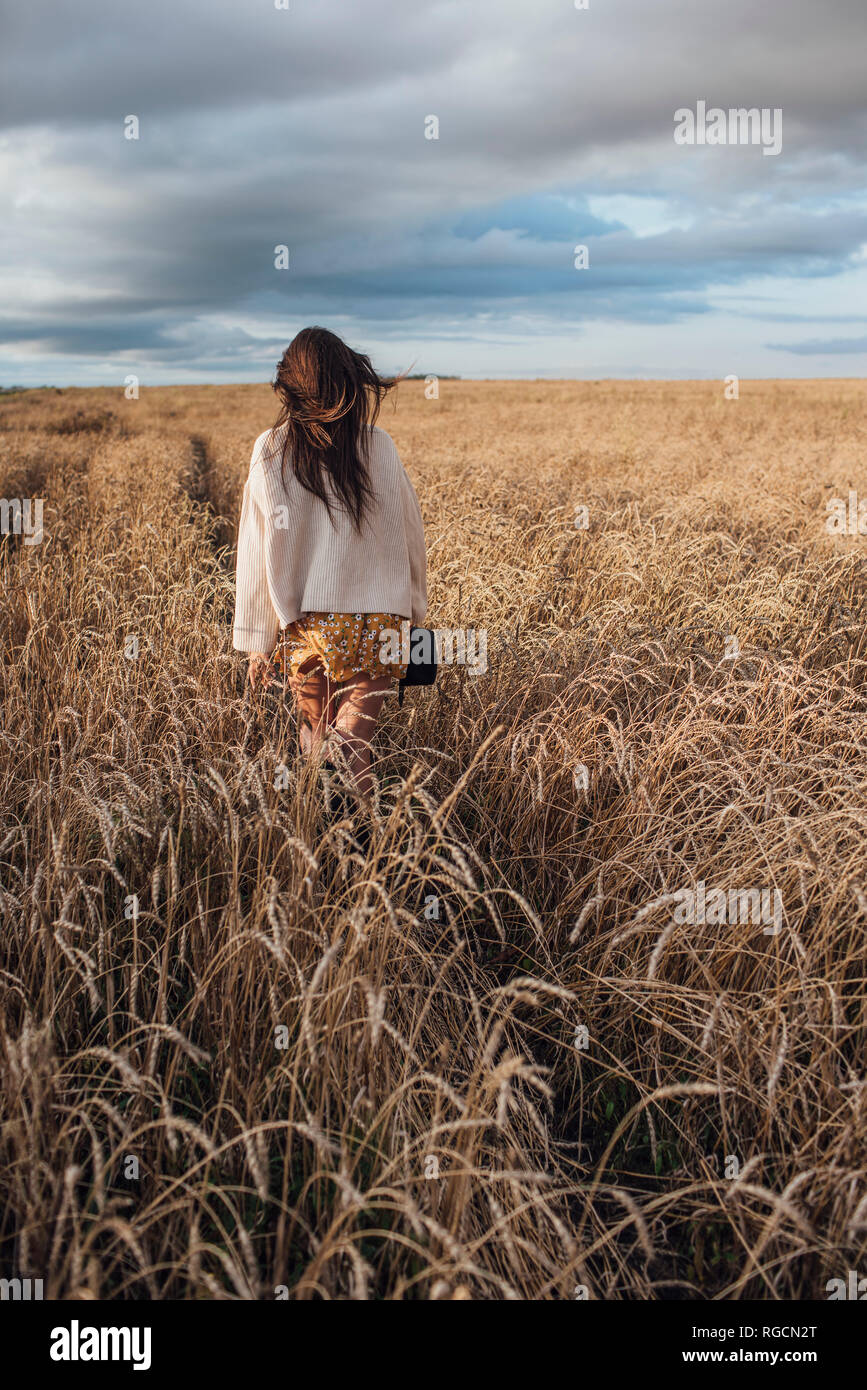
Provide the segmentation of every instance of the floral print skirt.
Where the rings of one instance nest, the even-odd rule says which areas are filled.
[[[331,681],[342,682],[362,673],[375,677],[390,676],[400,680],[406,675],[407,661],[402,661],[401,638],[405,621],[400,615],[385,613],[316,613],[307,614],[281,631],[271,660],[284,677],[295,676],[300,665],[315,656]]]

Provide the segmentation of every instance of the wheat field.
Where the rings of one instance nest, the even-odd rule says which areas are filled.
[[[488,672],[446,665],[436,686],[388,703],[374,744],[379,791],[369,846],[354,812],[340,820],[319,775],[296,758],[293,709],[280,693],[251,697],[231,641],[234,536],[252,441],[277,415],[267,385],[123,389],[41,390],[0,398],[3,497],[45,499],[42,543],[0,536],[2,689],[0,1262],[3,1274],[43,1278],[48,1299],[813,1299],[867,1260],[867,863],[867,539],[828,534],[827,500],[867,491],[864,382],[743,382],[735,401],[715,382],[443,382],[433,401],[411,380],[382,413],[420,496],[429,550],[430,625],[486,632]],[[677,893],[698,885],[776,893],[782,923],[678,921]]]

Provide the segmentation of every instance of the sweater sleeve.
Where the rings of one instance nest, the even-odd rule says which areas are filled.
[[[256,651],[270,654],[276,642],[279,629],[279,621],[270,598],[266,569],[265,518],[255,484],[255,476],[252,468],[244,489],[238,539],[236,569],[236,595],[233,640],[234,648],[245,652]],[[258,457],[254,449],[253,465]]]
[[[409,478],[401,463],[403,517],[410,566],[412,621],[415,625],[421,625],[427,612],[426,551],[423,523],[417,496]]]

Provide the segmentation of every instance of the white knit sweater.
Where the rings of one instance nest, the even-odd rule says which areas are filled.
[[[425,539],[418,500],[389,434],[374,426],[370,440],[369,475],[373,496],[359,534],[340,500],[334,497],[332,522],[322,501],[297,483],[288,458],[281,481],[281,454],[285,431],[267,431],[256,439],[244,492],[237,551],[236,598],[233,644],[237,650],[271,653],[280,629],[309,612],[389,612],[421,624],[427,608]]]

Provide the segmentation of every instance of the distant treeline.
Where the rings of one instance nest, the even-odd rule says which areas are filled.
[[[28,391],[49,390],[53,390],[58,394],[62,393],[62,388],[58,388],[45,385],[38,387],[28,387],[12,385],[7,387],[0,386],[0,395],[4,395],[19,394]]]
[[[403,379],[408,380],[426,380],[431,377],[435,377],[439,380],[458,380],[462,378],[454,374],[446,374],[429,372],[427,373],[421,373],[409,374]]]

